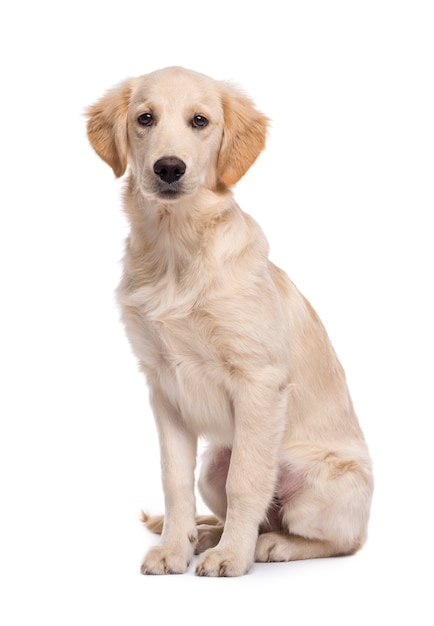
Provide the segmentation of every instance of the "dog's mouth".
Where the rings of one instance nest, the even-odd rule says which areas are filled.
[[[157,196],[163,199],[168,200],[172,200],[176,199],[185,193],[183,192],[182,188],[178,187],[174,188],[176,187],[171,186],[166,188],[161,188],[157,190]]]
[[[144,196],[167,201],[175,200],[186,194],[186,191],[184,187],[181,183],[165,184],[160,184],[156,181],[152,181],[150,185],[142,181],[141,190]]]
[[[196,192],[196,186],[191,184],[186,184],[186,181],[177,181],[169,184],[165,183],[160,183],[156,181],[153,186],[151,193],[155,197],[167,201],[174,201],[186,196],[190,196]]]

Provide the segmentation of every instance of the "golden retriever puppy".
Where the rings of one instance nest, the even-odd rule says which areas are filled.
[[[128,169],[123,202],[131,227],[124,258],[124,273],[118,292],[123,321],[134,352],[147,379],[159,437],[165,505],[164,525],[159,529],[159,519],[147,519],[149,527],[162,532],[161,542],[146,554],[142,567],[143,574],[185,573],[195,552],[199,553],[196,574],[207,576],[243,576],[256,561],[282,561],[352,554],[361,547],[366,538],[373,484],[369,453],[350,398],[343,369],[314,310],[281,269],[269,262],[267,241],[258,224],[238,207],[230,190],[257,158],[265,144],[267,118],[234,86],[182,68],[170,67],[124,82],[88,109],[88,138],[97,153],[120,178]],[[210,442],[202,462],[198,490],[218,521],[201,526],[195,516],[194,470],[199,436]]]

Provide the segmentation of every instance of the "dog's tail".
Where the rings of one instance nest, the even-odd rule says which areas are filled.
[[[142,515],[141,520],[150,531],[156,534],[161,534],[163,529],[164,520],[164,516],[150,516],[146,513],[142,511]],[[215,516],[198,515],[196,518],[196,523],[198,526],[204,524],[214,526],[220,525],[221,523]]]

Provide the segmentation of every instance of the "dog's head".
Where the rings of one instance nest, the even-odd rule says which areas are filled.
[[[172,67],[129,80],[109,92],[88,109],[88,136],[91,144],[99,156],[110,165],[117,177],[123,176],[128,164],[143,195],[169,200],[185,194],[194,194],[202,187],[217,189],[220,185],[234,185],[254,162],[265,145],[267,118],[257,110],[249,99],[229,83],[219,82],[193,71]]]

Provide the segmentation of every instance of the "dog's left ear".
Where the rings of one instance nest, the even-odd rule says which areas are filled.
[[[116,176],[119,177],[123,175],[127,166],[127,110],[131,92],[131,83],[127,81],[104,95],[98,102],[88,108],[86,112],[88,118],[87,129],[88,138],[95,151],[105,162],[111,166]]]
[[[218,160],[218,174],[221,181],[228,185],[233,185],[244,175],[257,158],[265,146],[266,135],[268,124],[268,118],[256,109],[252,101],[246,96],[228,84],[223,83],[222,100],[224,115],[224,123],[223,138]]]

